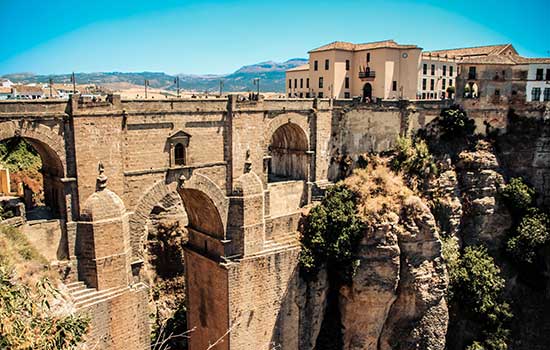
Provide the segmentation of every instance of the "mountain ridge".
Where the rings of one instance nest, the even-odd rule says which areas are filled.
[[[262,91],[285,92],[285,70],[307,63],[307,59],[293,58],[283,62],[266,61],[244,66],[229,74],[187,74],[183,73],[173,74],[147,71],[139,72],[122,72],[118,71],[106,72],[74,73],[78,84],[95,84],[100,85],[125,82],[137,85],[143,85],[145,80],[149,80],[149,86],[153,88],[172,90],[176,90],[175,78],[180,77],[180,89],[191,91],[206,91],[210,92],[219,90],[220,81],[223,81],[224,91],[233,91],[237,92],[252,91],[256,89],[253,83],[253,78],[260,78],[260,87]],[[72,73],[49,75],[38,75],[26,72],[1,75],[1,78],[8,79],[16,83],[47,83],[51,77],[55,83],[70,83]]]

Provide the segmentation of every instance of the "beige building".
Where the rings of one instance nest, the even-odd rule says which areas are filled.
[[[287,71],[287,97],[345,98],[360,97],[371,100],[380,99],[416,99],[418,87],[417,82],[422,49],[415,45],[405,45],[399,44],[392,40],[360,44],[356,44],[345,42],[334,42],[309,51],[309,64],[304,65]]]

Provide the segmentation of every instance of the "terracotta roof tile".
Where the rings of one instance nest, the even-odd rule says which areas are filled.
[[[309,70],[309,64],[306,64],[302,65],[286,70],[287,72],[298,71],[302,71]]]
[[[371,49],[384,48],[390,48],[411,49],[415,49],[420,48],[416,45],[402,45],[397,43],[393,40],[386,40],[382,41],[374,42],[367,43],[355,44],[347,42],[336,41],[309,51],[309,53],[313,52],[317,52],[331,50],[358,51]]]
[[[500,45],[490,45],[486,46],[470,47],[451,49],[430,51],[426,52],[427,53],[443,56],[447,55],[449,57],[455,57],[478,56],[497,55],[503,50],[512,44],[502,44]]]

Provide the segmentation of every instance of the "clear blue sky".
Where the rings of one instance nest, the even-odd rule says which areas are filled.
[[[415,43],[427,50],[512,42],[521,55],[541,57],[550,56],[549,0],[492,0],[354,1],[350,0],[328,1],[236,1],[114,0],[70,1],[0,0],[0,21],[2,32],[0,43],[0,74],[19,72],[32,72],[40,74],[109,71],[163,71],[169,73],[229,73],[243,65],[269,60],[282,61],[296,57],[307,57],[308,50],[332,41],[368,42],[393,38],[401,43]]]

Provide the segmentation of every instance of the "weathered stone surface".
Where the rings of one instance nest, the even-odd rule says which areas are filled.
[[[474,151],[465,151],[460,154],[456,167],[462,195],[463,211],[463,217],[461,229],[461,237],[465,244],[470,245],[485,243],[492,251],[496,252],[500,246],[506,230],[511,226],[511,219],[506,207],[498,200],[498,192],[504,185],[504,179],[500,171],[499,165],[493,149],[487,142],[479,141]]]
[[[400,262],[398,240],[399,231],[397,214],[393,220],[370,228],[366,233],[359,250],[360,264],[351,286],[342,287],[340,291],[340,307],[343,327],[344,327],[344,349],[377,349],[380,336],[392,304],[397,297],[397,291],[399,280]]]

